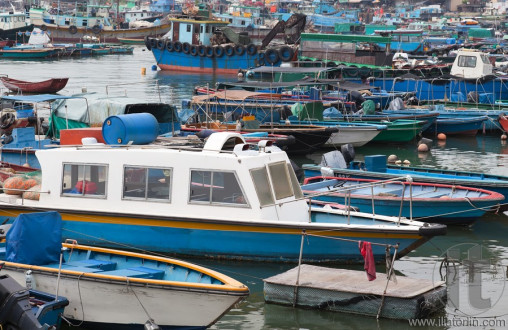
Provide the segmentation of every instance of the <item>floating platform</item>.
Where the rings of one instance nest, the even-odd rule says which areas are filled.
[[[377,272],[377,279],[369,282],[364,271],[336,269],[303,264],[300,271],[299,285],[296,291],[296,281],[298,273],[298,267],[264,280],[264,294],[266,302],[292,306],[295,301],[295,292],[297,292],[296,306],[300,307],[352,313],[373,316],[377,316],[386,284],[386,274]],[[397,276],[396,283],[390,280],[380,317],[395,319],[405,319],[424,318],[444,308],[446,304],[447,291],[443,281],[432,282],[434,281]]]

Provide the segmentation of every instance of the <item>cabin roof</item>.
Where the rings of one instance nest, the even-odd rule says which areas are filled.
[[[62,99],[68,99],[77,98],[79,97],[71,96],[58,95],[50,94],[42,94],[38,95],[16,95],[2,96],[1,99],[6,100],[18,101],[25,102],[41,102],[52,101]]]

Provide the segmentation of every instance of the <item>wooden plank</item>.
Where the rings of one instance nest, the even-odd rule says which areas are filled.
[[[300,286],[327,290],[347,292],[362,294],[382,295],[386,285],[386,274],[382,273],[377,273],[377,278],[373,281],[368,281],[366,273],[362,271],[329,268],[311,265],[302,264],[300,274]],[[411,298],[431,290],[446,283],[442,281],[435,281],[397,276],[397,283],[390,281],[388,287],[386,296],[400,298]],[[292,269],[264,280],[264,282],[282,285],[295,286],[298,270],[298,266]]]

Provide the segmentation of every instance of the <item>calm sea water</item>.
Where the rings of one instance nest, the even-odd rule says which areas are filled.
[[[508,216],[501,214],[487,214],[470,227],[450,227],[447,236],[436,238],[395,263],[397,275],[433,280],[440,280],[439,268],[443,255],[447,249],[454,247],[465,253],[477,244],[481,245],[482,259],[488,260],[489,268],[481,274],[480,280],[475,282],[471,272],[459,273],[460,306],[456,306],[433,318],[436,323],[426,329],[508,328],[508,291],[506,278],[508,270]],[[160,72],[150,69],[156,63],[151,53],[139,46],[132,55],[112,55],[90,58],[82,58],[42,61],[24,61],[4,60],[0,62],[0,73],[14,78],[35,81],[55,77],[70,77],[69,83],[62,94],[80,93],[84,88],[90,92],[106,93],[152,100],[160,100],[180,106],[182,100],[191,97],[192,88],[197,85],[207,85],[214,88],[216,81],[235,80],[235,76],[217,76]],[[262,279],[295,267],[289,264],[233,262],[193,259],[192,261],[225,273],[247,284],[252,292],[249,298],[239,304],[214,325],[215,329],[409,329],[407,321],[383,320],[362,316],[292,308],[264,303]],[[508,176],[508,145],[499,139],[500,134],[463,138],[449,138],[444,144],[435,141],[430,153],[418,154],[415,142],[402,145],[376,144],[356,149],[357,158],[372,154],[396,154],[401,159],[407,159],[414,165],[422,165],[447,169],[480,171]],[[294,159],[299,164],[320,162],[321,152]],[[474,291],[468,283],[479,283]],[[361,266],[343,266],[352,269],[361,269]],[[146,68],[146,75],[141,74],[142,68]],[[477,305],[483,301],[489,305]],[[378,265],[378,271],[384,270]]]

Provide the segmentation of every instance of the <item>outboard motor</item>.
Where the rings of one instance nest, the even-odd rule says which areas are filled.
[[[29,291],[23,287],[8,275],[2,275],[0,278],[0,306],[3,306],[0,310],[0,324],[2,324],[4,330],[24,330],[49,329],[48,325],[41,325],[33,313],[31,307],[29,300]]]
[[[348,167],[352,160],[354,160],[355,156],[355,152],[354,148],[352,144],[346,144],[341,146],[341,154],[342,154],[347,165]]]

